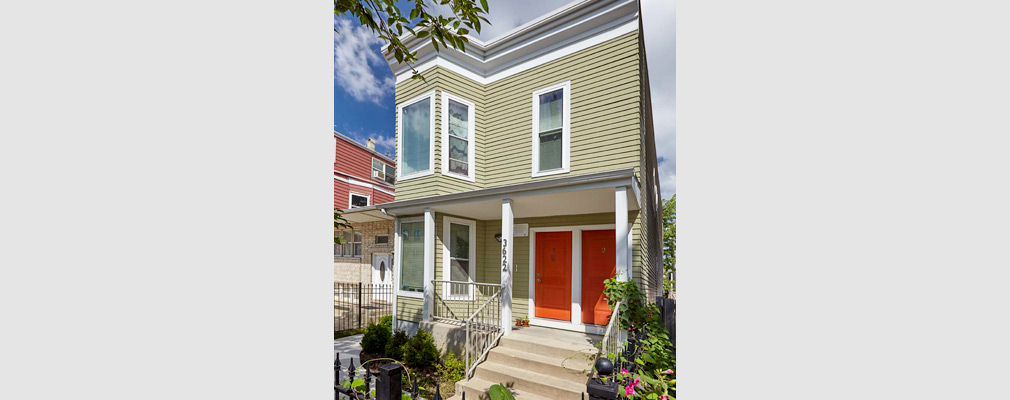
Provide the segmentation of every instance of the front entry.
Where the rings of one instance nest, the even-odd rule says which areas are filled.
[[[581,301],[582,309],[582,322],[588,324],[607,325],[611,310],[607,303],[603,292],[604,288],[603,281],[616,275],[616,259],[613,251],[616,235],[614,230],[588,230],[582,232],[582,249],[581,253],[582,271],[582,297]]]
[[[547,318],[567,321],[571,321],[571,305],[572,241],[572,231],[563,232],[540,232],[536,234],[535,305],[535,316],[539,318]]]
[[[392,272],[390,256],[389,254],[372,254],[372,283],[378,285],[392,285]]]

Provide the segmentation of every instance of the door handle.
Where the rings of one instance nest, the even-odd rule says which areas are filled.
[[[541,280],[540,279],[536,279],[536,282],[540,282]]]

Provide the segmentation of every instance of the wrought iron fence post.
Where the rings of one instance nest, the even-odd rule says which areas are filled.
[[[362,327],[362,282],[358,282],[358,328],[361,329]]]
[[[379,375],[376,384],[376,400],[400,400],[402,389],[402,379],[403,367],[395,363],[390,363],[379,366]]]

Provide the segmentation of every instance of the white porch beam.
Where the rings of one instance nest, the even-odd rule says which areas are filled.
[[[424,281],[423,285],[424,289],[424,295],[422,311],[422,316],[424,321],[430,321],[433,305],[434,289],[432,281],[434,278],[435,256],[435,220],[434,211],[429,208],[425,208],[424,213]]]
[[[627,187],[621,186],[616,188],[615,193],[615,244],[616,272],[618,280],[623,281],[629,281],[631,278],[631,266],[629,262],[630,247],[628,238],[630,233],[628,226],[628,208]]]
[[[398,259],[401,252],[400,217],[394,217],[394,244],[392,260],[390,261],[392,274],[391,280],[392,284],[392,328],[394,332],[397,328],[397,303],[399,283],[400,264]]]
[[[503,330],[503,335],[507,335],[511,333],[512,309],[512,278],[514,262],[513,257],[514,216],[513,212],[511,199],[504,199],[502,202],[502,212],[501,225],[502,223],[501,280],[502,285],[501,292],[501,304],[502,308],[501,317],[501,322]]]

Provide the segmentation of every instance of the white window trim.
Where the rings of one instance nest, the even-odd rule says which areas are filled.
[[[441,170],[443,175],[471,182],[475,182],[475,144],[476,140],[475,131],[475,104],[445,91],[441,91],[442,97],[442,119],[441,123],[442,127],[442,143],[441,160],[442,166]],[[466,105],[468,109],[468,176],[450,172],[449,167],[449,111],[449,100]]]
[[[403,256],[402,247],[402,239],[400,231],[402,228],[402,224],[407,223],[424,222],[424,216],[415,217],[399,218],[398,221],[397,231],[395,233],[394,269],[395,267],[394,276],[397,296],[409,297],[413,298],[422,299],[424,298],[424,291],[418,292],[401,290],[401,282],[400,278],[402,266],[401,263],[401,257]]]
[[[570,81],[566,81],[558,84],[537,90],[532,93],[532,114],[533,118],[532,125],[532,177],[539,177],[566,173],[570,172],[570,149],[571,145],[570,124],[570,116],[571,96]],[[540,172],[539,169],[539,95],[556,90],[563,89],[563,115],[562,138],[562,167],[558,169]]]
[[[442,280],[451,281],[451,260],[449,248],[446,242],[450,235],[450,224],[465,225],[469,227],[469,255],[468,253],[469,261],[468,273],[470,278],[469,282],[475,282],[476,268],[476,221],[444,216],[443,221],[442,252],[443,256],[442,275]],[[474,296],[474,286],[470,284],[468,295],[451,295],[448,287],[444,287],[442,291],[444,298],[454,300],[473,300]]]
[[[348,209],[363,207],[367,207],[367,206],[371,205],[370,199],[370,195],[364,194],[359,193],[349,192],[348,203]],[[364,206],[353,206],[353,196],[365,197],[366,199],[366,205]]]
[[[381,182],[385,183],[384,179],[385,177],[385,167],[387,164],[381,160],[375,157],[372,157],[372,163],[371,167],[372,175],[372,179]],[[382,166],[383,179],[376,178],[374,175],[375,169],[375,162],[379,162],[383,167]]]
[[[422,95],[402,103],[397,106],[397,123],[396,127],[397,145],[397,157],[396,164],[397,181],[403,181],[433,174],[434,168],[434,157],[435,143],[434,139],[436,134],[435,127],[435,91],[431,91]],[[415,103],[422,101],[427,98],[430,99],[429,106],[429,130],[430,134],[429,155],[429,168],[424,170],[405,175],[402,174],[403,168],[402,145],[403,134],[402,123],[403,125],[402,109]]]
[[[344,232],[351,231],[351,242],[344,243],[339,246],[350,244],[352,249],[352,254],[349,256],[344,256],[341,247],[341,252],[339,255],[335,254],[333,259],[359,259],[363,258],[364,254],[364,232],[360,230],[352,229],[347,230],[334,230],[335,234],[341,234]],[[357,243],[362,245],[362,255],[353,255],[353,245]],[[362,242],[354,242],[354,233],[356,232],[360,233],[362,237]]]

